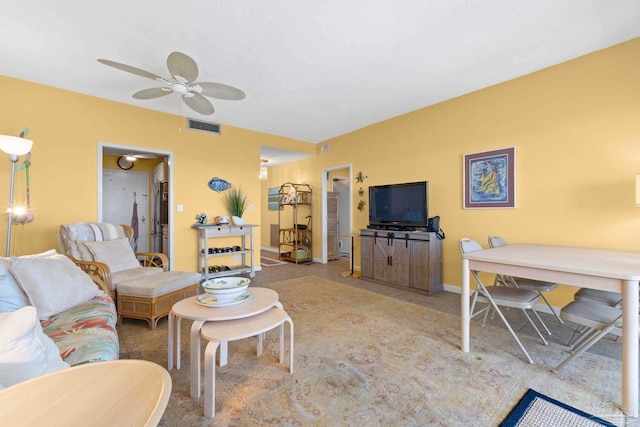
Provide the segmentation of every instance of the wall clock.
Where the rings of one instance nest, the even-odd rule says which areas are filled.
[[[125,156],[120,156],[117,160],[117,164],[120,168],[124,170],[128,170],[132,168],[134,164],[133,161],[128,160]]]

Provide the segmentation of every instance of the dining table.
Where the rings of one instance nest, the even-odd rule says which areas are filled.
[[[536,244],[510,244],[505,246],[478,251],[462,255],[461,320],[461,351],[470,352],[470,281],[471,271],[508,275],[600,290],[622,293],[623,324],[622,331],[622,408],[625,415],[638,418],[638,350],[639,329],[638,320],[639,307],[640,253],[631,251]]]

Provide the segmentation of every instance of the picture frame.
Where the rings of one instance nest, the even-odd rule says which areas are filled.
[[[516,208],[516,181],[515,177],[516,165],[516,147],[508,147],[500,149],[467,154],[463,155],[463,209],[469,209]]]
[[[280,187],[271,187],[269,188],[268,189],[268,210],[278,210],[279,208],[279,193]]]

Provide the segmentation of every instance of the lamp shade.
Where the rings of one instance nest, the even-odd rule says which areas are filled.
[[[23,155],[29,152],[33,144],[33,141],[24,138],[13,136],[4,135],[0,135],[0,150],[4,151],[5,153],[17,155]]]

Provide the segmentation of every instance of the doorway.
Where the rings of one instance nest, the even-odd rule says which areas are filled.
[[[174,194],[173,190],[174,172],[173,168],[174,156],[173,152],[148,148],[105,143],[99,142],[97,155],[98,163],[98,172],[97,176],[98,182],[97,195],[98,201],[97,222],[107,222],[105,215],[108,203],[106,203],[107,199],[103,193],[103,175],[104,171],[103,166],[103,159],[105,154],[125,155],[129,154],[138,155],[143,158],[146,156],[155,156],[159,161],[163,160],[166,166],[166,175],[163,179],[167,182],[168,196],[167,204],[169,215],[168,215],[166,239],[169,243],[166,253],[169,259],[169,269],[172,270],[174,265],[174,254],[172,241],[174,241],[174,220],[172,215],[174,203]],[[124,223],[129,224],[132,218],[132,206],[133,202],[131,201],[129,217]],[[147,225],[151,220],[147,212],[145,219]],[[137,197],[138,206],[142,203],[142,199]],[[149,205],[148,200],[145,198],[144,202]],[[148,186],[145,194],[149,193]],[[138,218],[140,222],[141,215],[139,214]],[[139,246],[137,251],[142,251]],[[144,226],[148,229],[148,225]]]
[[[139,172],[108,170],[103,170],[103,198],[110,202],[104,204],[102,221],[114,224],[128,224],[134,228],[134,237],[131,242],[132,249],[136,252],[149,252],[149,193],[148,188],[149,174],[145,172]]]
[[[351,242],[350,237],[345,237],[344,234],[351,233],[351,228],[348,219],[351,213],[349,204],[350,190],[350,180],[348,177],[338,176],[334,176],[332,181],[333,187],[332,191],[338,193],[338,226],[339,244],[338,244],[340,256],[345,257],[350,257],[350,252]]]
[[[346,193],[347,197],[338,203],[342,203],[344,209],[340,208],[338,210],[343,212],[340,219],[341,225],[340,230],[345,229],[350,232],[353,226],[353,202],[352,165],[348,164],[329,168],[323,170],[321,179],[322,185],[322,243],[322,257],[321,262],[326,264],[328,261],[328,242],[329,234],[328,229],[327,192],[335,191],[332,179],[332,175],[340,176],[342,183],[347,189],[341,189],[341,193]]]

